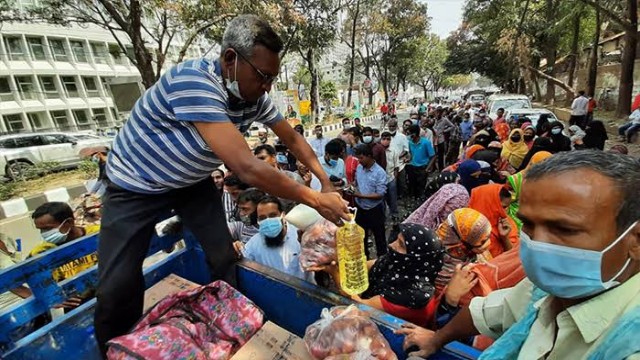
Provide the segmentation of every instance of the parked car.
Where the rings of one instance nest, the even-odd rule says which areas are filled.
[[[103,146],[112,147],[112,139],[84,133],[72,133],[49,132],[45,133],[31,133],[0,136],[0,175],[12,179],[22,179],[36,164],[44,162],[55,162],[59,169],[76,167],[82,160],[79,154],[82,149],[90,147]]]
[[[499,108],[504,108],[506,111],[512,109],[528,109],[532,108],[531,102],[528,96],[524,95],[512,94],[494,94],[488,98],[487,107],[488,114],[494,121],[496,117],[496,113]]]
[[[559,121],[556,115],[551,111],[545,108],[526,108],[522,109],[510,109],[505,111],[505,118],[508,119],[512,116],[523,117],[527,117],[531,122],[533,126],[537,125],[538,120],[542,114],[547,114],[550,122],[555,121]]]
[[[475,106],[481,106],[484,104],[485,100],[485,96],[482,94],[473,94],[469,96],[469,101]]]

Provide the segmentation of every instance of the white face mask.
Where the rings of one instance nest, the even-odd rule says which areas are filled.
[[[234,65],[234,81],[231,81],[229,71],[228,72],[227,77],[225,81],[227,90],[235,97],[241,100],[244,100],[240,92],[239,85],[237,79],[237,64],[238,56],[236,53],[236,57]]]

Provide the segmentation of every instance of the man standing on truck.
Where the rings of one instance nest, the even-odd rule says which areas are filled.
[[[129,119],[115,140],[107,165],[108,185],[104,198],[102,224],[99,246],[99,278],[95,316],[96,337],[104,354],[107,341],[128,331],[142,314],[144,283],[142,265],[158,218],[173,208],[200,242],[215,278],[234,282],[232,265],[236,258],[219,194],[210,178],[211,171],[223,163],[244,181],[273,195],[311,206],[329,220],[338,223],[349,218],[348,211],[339,194],[334,192],[331,183],[306,140],[291,128],[273,104],[268,94],[280,68],[279,54],[283,47],[282,41],[267,22],[253,15],[240,15],[229,23],[223,36],[220,56],[216,61],[203,58],[184,61],[166,72],[137,102]],[[292,180],[278,170],[253,156],[242,134],[254,120],[267,125],[295,155],[322,182],[322,194]]]

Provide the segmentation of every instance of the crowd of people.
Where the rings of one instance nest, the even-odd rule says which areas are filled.
[[[640,162],[627,155],[623,145],[604,151],[607,135],[602,122],[584,119],[565,129],[564,123],[541,116],[535,124],[524,118],[505,118],[501,108],[493,121],[482,108],[419,105],[406,119],[398,119],[395,109],[389,109],[379,127],[364,126],[359,119],[343,119],[343,131],[335,138],[325,137],[322,126],[314,126],[312,138],[305,139],[303,125],[289,126],[267,95],[279,69],[279,55],[284,45],[269,24],[255,16],[241,15],[230,22],[224,34],[219,59],[192,59],[171,69],[140,98],[115,142],[106,162],[100,219],[99,276],[95,322],[96,336],[103,354],[108,340],[127,332],[141,315],[144,284],[142,265],[157,218],[172,209],[201,245],[214,278],[236,283],[232,263],[243,257],[340,293],[338,267],[331,263],[304,269],[299,260],[301,231],[284,219],[287,213],[298,204],[308,205],[337,226],[353,217],[346,204],[356,208],[355,221],[363,229],[370,285],[367,291],[351,298],[412,322],[399,332],[406,335],[405,346],[417,356],[428,356],[451,340],[462,340],[486,350],[487,358],[518,358],[517,354],[535,354],[530,358],[581,358],[588,353],[605,355],[612,349],[627,356],[640,352],[635,343],[623,340],[637,333],[640,280],[640,192]],[[33,213],[35,225],[43,232],[42,252],[89,233],[64,204],[53,203]],[[57,282],[96,261],[94,254],[55,271]],[[247,144],[242,134],[254,121],[266,125],[278,138],[270,137],[267,129],[259,132],[257,141]],[[71,309],[86,299],[87,294],[78,294],[61,305]],[[97,216],[90,203],[85,204],[86,216]],[[10,293],[23,298],[29,289],[16,289]],[[400,208],[411,209],[406,218]]]

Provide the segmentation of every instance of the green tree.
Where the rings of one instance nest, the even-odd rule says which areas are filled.
[[[441,77],[445,72],[445,62],[448,57],[448,51],[445,43],[435,33],[428,36],[423,36],[416,39],[416,47],[422,51],[417,52],[416,60],[409,69],[409,75],[408,76],[409,82],[422,87],[424,98],[428,98],[428,90],[437,91],[436,87],[440,84]]]
[[[334,83],[330,81],[321,81],[320,86],[319,95],[321,100],[327,108],[330,108],[332,101],[337,98],[338,92],[336,87]]]
[[[616,109],[616,115],[620,117],[628,115],[630,111],[633,94],[633,76],[635,64],[636,52],[640,35],[638,31],[638,4],[637,0],[580,0],[581,2],[590,6],[596,9],[606,18],[622,28],[625,34],[624,41],[624,45],[618,94],[618,103]]]

